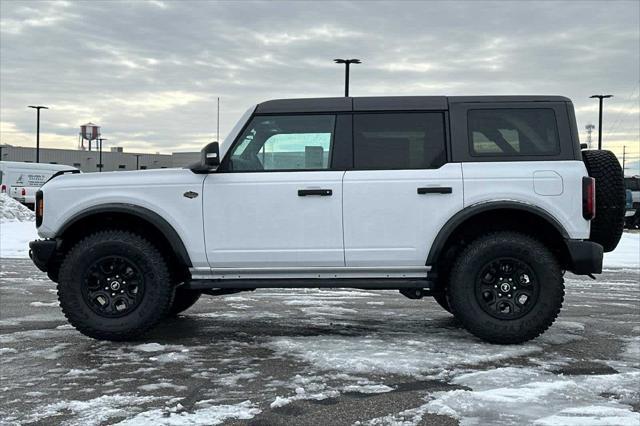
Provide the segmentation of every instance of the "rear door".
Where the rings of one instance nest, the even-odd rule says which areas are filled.
[[[429,249],[439,230],[450,217],[462,208],[463,202],[461,165],[447,163],[446,147],[445,112],[386,112],[382,113],[357,113],[353,115],[354,154],[354,169],[346,172],[344,179],[344,225],[345,259],[346,267],[391,267],[395,268],[424,267]]]

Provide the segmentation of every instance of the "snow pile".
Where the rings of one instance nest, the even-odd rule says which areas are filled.
[[[35,221],[35,213],[5,193],[0,193],[0,223],[15,222],[31,222]]]

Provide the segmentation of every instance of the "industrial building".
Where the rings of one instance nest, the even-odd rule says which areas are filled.
[[[118,171],[152,169],[176,167],[183,167],[199,160],[200,152],[178,152],[170,154],[129,153],[118,147],[113,147],[108,151],[102,151],[102,171]],[[40,163],[61,164],[72,166],[79,169],[83,172],[100,172],[100,155],[99,151],[40,148]],[[3,144],[0,148],[0,160],[7,161],[36,162],[36,149],[31,147],[22,147]]]

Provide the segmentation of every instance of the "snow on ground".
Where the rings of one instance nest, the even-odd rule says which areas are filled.
[[[28,257],[28,242],[37,238],[35,223],[35,216],[32,211],[4,193],[0,193],[0,257],[17,258],[23,258]]]
[[[157,424],[176,426],[189,425],[200,425],[205,426],[222,424],[225,420],[234,419],[241,419],[245,420],[250,419],[261,412],[252,402],[248,400],[238,404],[228,405],[212,405],[200,404],[205,406],[192,412],[179,412],[182,407],[179,403],[173,413],[171,409],[159,409],[143,412],[130,419],[129,419],[116,424],[120,426],[130,426],[146,424],[153,425],[159,425]]]
[[[638,269],[640,266],[640,233],[623,232],[621,241],[613,252],[604,254],[604,268],[633,268]]]
[[[631,411],[630,406],[624,405],[640,395],[640,371],[625,373],[602,375],[581,375],[571,376],[557,375],[539,368],[521,368],[507,367],[459,375],[450,382],[456,384],[466,386],[472,389],[436,393],[428,403],[421,408],[428,412],[446,415],[461,419],[461,424],[466,425],[491,423],[495,425],[516,423],[550,425],[640,425],[640,413]],[[603,398],[603,394],[610,397]]]
[[[28,246],[29,242],[39,238],[36,230],[35,223],[30,221],[26,222],[18,222],[20,221],[5,222],[1,221],[0,224],[0,257],[5,258],[28,258],[29,247]]]

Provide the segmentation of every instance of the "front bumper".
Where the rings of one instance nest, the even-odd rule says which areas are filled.
[[[58,243],[56,240],[51,240],[48,239],[44,240],[34,240],[29,243],[30,248],[29,253],[30,258],[39,269],[44,272],[47,272],[51,261],[55,255]]]
[[[566,243],[569,255],[569,264],[567,269],[577,275],[599,274],[602,272],[603,254],[603,247],[599,244],[590,241],[566,239]]]

